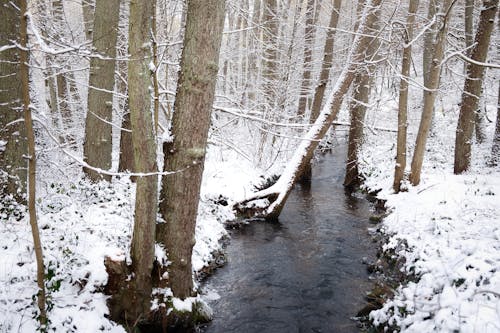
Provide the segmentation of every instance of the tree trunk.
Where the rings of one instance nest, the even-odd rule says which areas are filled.
[[[354,78],[356,71],[365,58],[365,54],[369,39],[367,35],[372,33],[368,27],[372,24],[371,20],[375,19],[374,15],[369,15],[372,11],[376,11],[380,5],[381,0],[369,0],[364,7],[364,11],[361,17],[358,32],[354,40],[350,55],[346,62],[347,64],[341,74],[333,89],[333,91],[326,103],[317,119],[308,132],[304,137],[289,163],[288,163],[278,181],[272,186],[266,189],[253,194],[248,198],[235,205],[235,208],[241,211],[245,211],[245,205],[251,201],[266,198],[270,201],[269,206],[258,212],[253,212],[255,215],[269,219],[277,219],[292,189],[303,169],[309,162],[319,142],[327,132],[337,115],[342,103],[342,101],[350,86]]]
[[[366,65],[358,71],[353,81],[353,96],[350,105],[350,122],[348,148],[346,166],[346,172],[343,185],[348,188],[353,188],[359,185],[361,180],[359,175],[358,160],[359,150],[362,144],[364,123],[367,107],[373,82],[373,74],[375,69],[373,65]],[[379,45],[378,40],[372,37],[367,39],[367,48],[365,56],[369,63],[372,62]],[[373,11],[370,15],[375,17],[369,19],[369,23],[368,27],[370,35],[376,35],[378,13]]]
[[[156,157],[156,139],[152,115],[150,90],[151,84],[151,73],[149,65],[152,60],[151,53],[151,40],[153,5],[151,1],[132,0],[130,4],[129,29],[129,50],[130,58],[128,66],[128,77],[130,112],[132,135],[132,142],[136,172],[143,173],[157,172]],[[132,269],[134,273],[135,280],[133,290],[136,302],[131,309],[132,317],[127,317],[134,321],[140,318],[145,319],[144,315],[150,312],[152,284],[151,286],[151,278],[154,256],[155,228],[158,205],[157,191],[158,181],[157,176],[137,177],[134,225],[131,248]]]
[[[319,82],[315,90],[311,112],[310,123],[314,123],[320,112],[327,84],[329,80],[330,72],[333,62],[334,40],[342,2],[341,0],[334,0],[333,8],[331,13],[329,25],[329,31],[328,29],[324,49],[324,54],[320,76]]]
[[[39,289],[37,293],[37,304],[40,312],[38,317],[41,327],[41,332],[45,331],[47,323],[45,281],[44,279],[45,273],[43,258],[43,253],[37,220],[36,207],[36,161],[35,140],[31,113],[30,104],[29,63],[29,55],[27,49],[28,45],[27,20],[27,0],[20,0],[20,11],[19,15],[21,19],[20,30],[20,41],[19,58],[20,62],[19,67],[19,75],[21,80],[22,100],[24,116],[24,122],[26,130],[28,151],[28,202],[29,218],[33,239],[37,269],[37,284]]]
[[[0,7],[0,45],[5,47],[12,46],[0,52],[0,177],[0,193],[2,197],[11,196],[20,203],[26,203],[27,164],[24,157],[28,152],[25,124],[21,120],[23,116],[22,99],[22,83],[20,71],[20,51],[12,42],[19,43],[19,36],[21,16],[19,12],[20,0],[3,3]]]
[[[406,153],[407,127],[408,91],[411,63],[411,47],[410,42],[413,38],[413,26],[415,22],[415,14],[418,8],[419,0],[410,0],[406,25],[404,36],[404,42],[405,44],[403,48],[401,76],[399,91],[398,120],[397,146],[396,161],[393,188],[396,193],[400,192],[401,183],[404,178],[404,174],[406,167]]]
[[[310,107],[310,89],[312,65],[312,53],[314,45],[314,36],[315,32],[314,25],[314,0],[307,0],[306,15],[305,30],[304,53],[303,73],[300,91],[299,92],[299,104],[298,108],[297,115],[302,117],[305,113],[307,105]]]
[[[188,0],[185,36],[181,62],[181,70],[177,88],[172,125],[173,142],[164,143],[165,170],[178,171],[177,173],[163,177],[160,206],[160,212],[166,224],[159,224],[162,228],[158,234],[158,241],[166,245],[171,263],[169,270],[170,286],[175,297],[183,299],[192,295],[193,291],[192,264],[191,265],[192,250],[195,240],[195,229],[200,190],[206,150],[206,146],[211,117],[211,112],[218,69],[219,53],[224,22],[225,0]]]
[[[498,89],[497,110],[496,125],[493,140],[491,158],[493,165],[498,165],[500,162],[500,81],[498,84]],[[499,9],[497,19],[497,38],[500,31],[500,11]],[[497,53],[500,54],[500,43],[497,42]]]
[[[85,127],[84,156],[84,161],[90,165],[105,170],[110,170],[112,163],[112,120],[116,49],[120,3],[120,0],[97,0],[95,14],[93,32],[93,49],[100,56],[91,58],[90,65],[88,100],[88,108]],[[111,177],[90,169],[84,168],[86,175],[94,182],[104,179],[109,181]]]
[[[470,165],[471,151],[471,143],[475,117],[479,102],[484,74],[484,67],[473,63],[468,63],[467,68],[467,77],[465,81],[458,123],[456,133],[455,150],[454,173],[457,174],[467,171]],[[484,0],[483,3],[478,27],[475,39],[475,45],[472,50],[470,57],[477,62],[485,62],[487,56],[490,39],[493,28],[499,0]]]
[[[93,30],[94,22],[93,23],[94,17],[94,9],[95,1],[97,0],[82,0],[82,11],[83,13],[84,31],[86,39],[88,42],[92,41]]]
[[[433,61],[433,57],[435,53],[435,48],[436,27],[439,27],[438,23],[435,21],[425,33],[424,36],[423,65],[423,74],[424,86],[427,87],[429,86],[429,79]],[[433,20],[437,19],[436,16],[437,4],[438,0],[429,0],[427,18],[427,22],[429,23]]]
[[[424,157],[426,143],[433,117],[435,100],[439,86],[441,67],[441,62],[443,58],[447,32],[447,23],[453,3],[452,0],[444,0],[440,10],[442,15],[436,15],[437,19],[439,20],[437,24],[438,30],[434,39],[432,60],[428,74],[427,83],[425,84],[424,99],[424,104],[418,132],[411,167],[410,182],[415,186],[420,183],[421,170]],[[426,81],[424,76],[424,82]]]

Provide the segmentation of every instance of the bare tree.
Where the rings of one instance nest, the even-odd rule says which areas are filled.
[[[475,43],[470,56],[473,61],[467,64],[467,77],[465,81],[458,123],[456,133],[455,150],[454,173],[459,174],[467,170],[470,166],[472,133],[474,129],[475,114],[477,110],[481,93],[484,71],[485,67],[479,64],[486,60],[488,51],[491,34],[493,30],[494,22],[499,0],[483,0],[483,3],[475,39]]]
[[[348,147],[346,166],[346,171],[343,185],[348,188],[352,188],[359,185],[361,181],[358,168],[358,160],[359,150],[362,144],[363,138],[364,121],[369,100],[373,79],[374,67],[373,62],[375,54],[379,45],[378,38],[370,37],[367,41],[368,45],[365,54],[367,65],[363,66],[357,73],[353,81],[353,90],[350,105],[350,121]],[[378,16],[378,12],[372,12],[370,15],[375,17],[368,20],[369,24],[368,26],[369,32],[372,36],[377,31],[376,27],[378,24],[377,20]]]
[[[40,313],[38,317],[41,325],[41,331],[45,331],[48,322],[46,310],[45,275],[45,271],[43,257],[43,253],[37,220],[36,207],[36,161],[35,140],[30,105],[29,63],[27,23],[28,19],[27,10],[27,0],[20,0],[20,11],[19,15],[21,19],[20,30],[20,40],[19,57],[20,63],[19,67],[22,89],[22,100],[28,147],[28,203],[29,217],[33,240],[37,267],[37,284],[39,289],[37,293],[37,302]]]
[[[406,145],[407,135],[407,129],[408,125],[407,120],[408,98],[408,81],[410,73],[411,61],[411,46],[410,42],[413,38],[413,27],[415,20],[415,14],[418,8],[419,0],[410,0],[408,9],[408,13],[405,30],[403,34],[403,38],[404,44],[403,49],[401,73],[399,92],[398,119],[397,148],[393,188],[396,193],[400,191],[401,182],[404,178],[404,174],[406,167],[406,157],[407,149]]]
[[[94,20],[93,35],[93,47],[98,56],[92,57],[90,63],[89,87],[88,96],[88,107],[85,126],[84,159],[89,165],[108,171],[111,167],[112,143],[112,117],[115,63],[119,13],[120,9],[120,0],[97,0]],[[83,168],[86,174],[93,182],[103,179],[110,180],[111,176],[100,174],[92,169]]]
[[[434,105],[439,86],[441,71],[441,63],[443,58],[446,41],[448,19],[453,5],[456,1],[448,0],[444,0],[439,8],[439,11],[436,15],[437,25],[438,30],[432,44],[433,51],[427,79],[425,77],[426,73],[424,73],[424,83],[425,87],[424,96],[424,104],[415,146],[411,167],[410,182],[414,185],[418,185],[420,181],[421,172],[425,149],[434,111]],[[430,6],[434,6],[431,1]]]
[[[163,177],[162,184],[160,207],[161,214],[166,223],[159,224],[158,241],[166,245],[170,259],[169,271],[170,285],[175,297],[184,298],[191,296],[193,292],[192,268],[191,259],[201,183],[216,80],[224,17],[225,0],[188,0],[184,45],[181,62],[181,70],[177,88],[172,126],[173,141],[164,143],[165,169],[179,171],[174,174]]]
[[[136,172],[143,173],[157,173],[156,154],[156,142],[151,105],[150,87],[152,87],[150,66],[149,65],[152,60],[151,47],[151,39],[153,7],[152,1],[130,1],[129,34],[129,50],[130,58],[128,66],[128,80],[133,152]],[[134,279],[132,283],[132,298],[126,308],[125,318],[130,322],[135,322],[145,320],[150,310],[150,306],[152,287],[151,277],[154,257],[155,229],[158,205],[158,178],[154,175],[137,177],[134,223],[131,248],[132,270],[134,274]]]
[[[306,110],[306,108],[310,103],[310,89],[312,65],[312,59],[314,43],[314,36],[315,32],[314,25],[314,19],[315,13],[314,9],[315,1],[313,0],[307,0],[306,13],[305,31],[304,54],[304,65],[301,86],[299,94],[299,104],[297,113],[299,116],[303,116]]]
[[[256,215],[270,219],[274,219],[278,218],[293,187],[304,168],[309,162],[313,154],[315,149],[330,127],[337,115],[345,95],[348,91],[357,71],[365,58],[365,54],[371,32],[369,28],[375,15],[369,15],[380,6],[381,0],[368,0],[364,8],[363,14],[360,19],[360,24],[348,59],[345,66],[336,83],[330,96],[317,119],[306,134],[278,180],[274,185],[264,190],[255,193],[239,203],[235,205],[238,210],[246,210],[245,205],[250,202],[255,200],[267,198],[269,201],[269,206],[258,212],[254,212]]]

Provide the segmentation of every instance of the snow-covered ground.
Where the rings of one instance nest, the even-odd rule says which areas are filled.
[[[392,190],[395,149],[395,133],[379,131],[367,133],[366,144],[363,151],[363,171],[367,177],[366,186],[372,190],[381,189],[378,197],[385,200],[390,213],[382,222],[382,230],[392,237],[383,248],[395,250],[397,254],[405,259],[404,269],[407,274],[417,276],[416,282],[409,282],[398,288],[393,298],[387,301],[383,308],[369,314],[374,323],[392,327],[398,326],[404,332],[500,332],[500,167],[487,167],[491,143],[493,124],[488,124],[486,143],[473,145],[473,166],[467,174],[453,175],[453,152],[458,104],[452,97],[446,97],[437,109],[432,135],[428,140],[421,184],[416,187],[408,186],[408,191],[395,195]],[[396,128],[395,105],[389,103],[378,116],[374,116],[373,123]],[[411,120],[414,126],[410,128],[409,148],[410,159],[412,154],[417,121]],[[496,105],[489,105],[490,118],[496,111]],[[418,119],[418,115],[415,111],[412,116]]]
[[[94,333],[99,331],[126,332],[122,327],[105,318],[108,311],[102,288],[108,281],[104,265],[104,256],[128,256],[132,230],[133,216],[134,186],[128,179],[114,179],[111,185],[102,184],[92,185],[82,181],[71,183],[70,178],[54,173],[39,183],[39,206],[38,215],[47,273],[47,281],[50,328],[58,332]],[[33,249],[31,231],[27,218],[17,220],[4,214],[0,218],[0,259],[0,332],[33,332],[37,330],[34,296],[37,292],[35,255]],[[193,253],[193,270],[201,270],[212,258],[212,253],[220,247],[219,241],[226,233],[222,223],[235,217],[229,206],[214,205],[220,194],[229,198],[243,197],[246,191],[250,191],[249,184],[258,177],[256,170],[218,147],[212,145],[206,165],[196,232],[196,243]],[[166,295],[170,290],[163,290]],[[53,181],[59,178],[60,182]]]

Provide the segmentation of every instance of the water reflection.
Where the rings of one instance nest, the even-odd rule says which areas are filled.
[[[370,209],[366,200],[344,194],[342,183],[344,171],[343,162],[344,149],[327,155],[314,167],[312,186],[298,185],[292,193],[278,222],[271,223],[260,221],[255,221],[234,232],[227,250],[229,263],[210,278],[205,287],[216,291],[222,298],[211,303],[215,318],[205,331],[216,332],[358,332],[355,321],[350,320],[363,305],[363,296],[370,286],[362,258],[371,254],[370,239],[366,230]]]

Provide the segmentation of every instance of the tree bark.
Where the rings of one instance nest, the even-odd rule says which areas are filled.
[[[404,42],[405,44],[403,48],[401,76],[399,91],[398,118],[397,149],[393,188],[396,193],[400,192],[402,182],[404,178],[404,174],[406,167],[406,157],[407,149],[406,145],[407,135],[407,128],[408,90],[411,65],[411,46],[410,42],[413,38],[413,26],[415,22],[415,14],[418,8],[419,0],[410,0],[404,36]]]
[[[485,67],[472,63],[467,63],[467,77],[465,81],[456,134],[455,149],[454,174],[460,174],[469,169],[471,156],[471,143],[475,120],[475,114],[477,110],[481,93],[484,71]],[[477,62],[485,62],[487,56],[491,34],[493,30],[494,22],[499,0],[484,0],[483,3],[478,27],[475,39],[475,45],[472,50],[470,57]]]
[[[45,283],[44,277],[45,273],[43,258],[43,253],[37,220],[36,207],[36,161],[35,140],[31,113],[30,104],[29,63],[28,45],[27,20],[27,0],[20,0],[20,16],[21,20],[20,29],[20,42],[19,57],[20,63],[19,67],[22,90],[22,100],[24,116],[24,121],[26,130],[28,150],[28,202],[29,218],[33,239],[37,269],[37,284],[39,289],[37,293],[37,304],[40,312],[38,317],[41,327],[41,331],[45,331],[47,323]]]
[[[447,23],[450,12],[453,5],[452,0],[445,0],[440,8],[441,14],[435,16],[438,20],[437,26],[439,30],[437,31],[432,48],[434,51],[432,55],[432,60],[428,74],[427,80],[423,80],[428,82],[425,84],[424,99],[424,104],[415,146],[411,167],[410,182],[415,186],[420,183],[421,171],[423,162],[426,143],[433,117],[435,100],[439,86],[441,67],[441,62],[443,58],[444,51],[447,32]]]
[[[130,58],[128,66],[128,77],[130,112],[132,135],[132,142],[136,172],[143,173],[157,172],[156,155],[156,142],[151,105],[150,87],[152,86],[150,69],[149,64],[152,60],[151,49],[151,40],[153,5],[151,1],[131,0],[130,5],[129,28],[129,50]],[[145,319],[146,315],[150,310],[152,285],[151,279],[154,257],[155,229],[158,205],[158,180],[157,176],[137,177],[134,225],[131,248],[132,269],[135,274],[135,278],[133,290],[135,294],[130,318],[134,321],[139,318]]]
[[[172,125],[173,142],[164,143],[165,170],[177,171],[175,174],[164,176],[162,180],[160,211],[166,224],[159,224],[158,241],[166,245],[171,263],[169,270],[170,286],[175,297],[183,299],[192,295],[193,291],[192,265],[191,261],[192,251],[195,241],[195,229],[200,190],[209,128],[217,74],[224,18],[225,0],[188,0],[185,36],[181,62],[181,70],[177,88]]]
[[[342,72],[338,80],[335,85],[331,94],[318,118],[304,137],[289,163],[288,163],[278,181],[272,186],[262,191],[255,193],[248,198],[235,205],[236,209],[245,211],[245,205],[251,201],[266,198],[270,201],[269,206],[258,212],[253,212],[258,216],[269,219],[277,219],[292,189],[303,169],[309,162],[319,142],[327,132],[337,115],[342,103],[343,99],[351,84],[357,71],[365,59],[365,52],[368,45],[369,34],[371,33],[368,28],[371,24],[370,20],[374,19],[374,15],[368,15],[373,11],[377,10],[382,0],[368,0],[364,7],[364,11],[361,17],[358,32],[354,40],[350,55]]]
[[[22,99],[22,83],[20,71],[20,51],[12,42],[19,42],[19,35],[21,20],[21,13],[19,13],[20,0],[4,3],[0,7],[0,46],[11,46],[0,53],[0,176],[0,193],[5,201],[5,196],[11,196],[20,203],[26,203],[27,163],[24,157],[28,152],[25,124],[21,120],[23,116]]]
[[[120,6],[120,0],[97,0],[95,14],[93,32],[93,49],[100,56],[91,58],[90,65],[88,101],[88,107],[85,126],[84,159],[89,165],[105,170],[110,170],[112,163],[112,122],[113,98],[116,56],[116,47],[118,31],[118,25]],[[112,176],[100,174],[96,171],[84,168],[86,175],[94,182],[104,179],[109,181]]]
[[[340,13],[342,0],[334,0],[333,7],[330,18],[329,27],[324,47],[324,54],[320,76],[319,82],[315,90],[311,111],[310,123],[314,123],[320,112],[331,70],[333,62],[333,55],[335,35]]]
[[[314,45],[314,36],[315,32],[314,25],[314,6],[315,0],[307,0],[306,13],[305,31],[304,52],[304,58],[303,73],[300,91],[299,92],[299,104],[297,114],[299,116],[304,116],[307,106],[310,106],[310,91],[312,64],[312,53]]]
[[[93,31],[94,21],[93,23],[94,17],[94,10],[95,0],[82,0],[82,9],[83,15],[84,31],[86,39],[88,42],[92,41]]]
[[[348,147],[346,166],[346,172],[343,185],[347,188],[353,188],[359,185],[361,180],[359,175],[358,160],[359,151],[363,141],[363,135],[364,121],[373,81],[374,65],[367,64],[360,70],[356,74],[353,84],[353,91],[350,106],[350,121]],[[376,38],[371,37],[367,39],[368,46],[364,57],[371,63],[379,46]],[[378,16],[378,12],[373,12],[369,14],[375,18],[369,18],[369,23],[368,27],[370,36],[376,33],[377,20]]]

